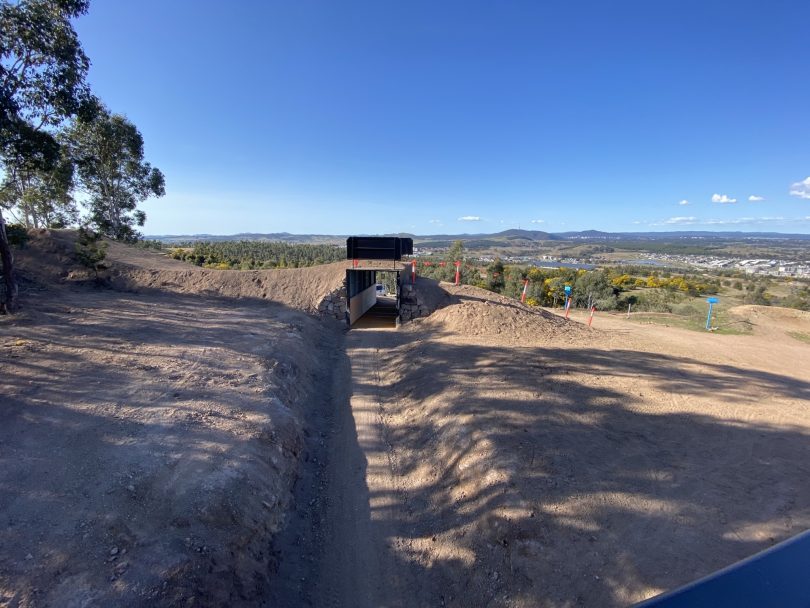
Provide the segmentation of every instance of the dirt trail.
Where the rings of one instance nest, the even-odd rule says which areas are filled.
[[[689,357],[696,356],[707,362],[739,365],[744,369],[761,370],[798,377],[806,377],[808,358],[808,344],[788,335],[791,330],[810,335],[810,313],[801,311],[776,307],[752,306],[741,306],[731,309],[732,314],[746,323],[751,328],[751,334],[724,335],[703,331],[695,331],[674,326],[628,321],[623,313],[596,313],[591,334],[598,335],[599,344],[613,348],[632,348],[640,352],[652,352]],[[584,325],[588,316],[585,311],[576,310],[571,313],[571,318]]]
[[[394,537],[397,523],[402,521],[401,505],[395,500],[389,500],[396,492],[390,457],[390,445],[380,415],[381,390],[379,372],[379,346],[376,339],[381,334],[393,337],[393,331],[360,331],[351,332],[347,340],[347,352],[351,362],[351,412],[354,424],[347,423],[339,431],[339,441],[335,455],[335,468],[332,473],[332,489],[335,502],[325,549],[327,560],[324,564],[326,576],[319,605],[337,607],[351,604],[360,608],[390,605],[397,598],[407,597],[406,591],[409,587],[408,572],[397,567],[389,540]]]
[[[299,581],[277,605],[346,606],[562,607],[583,606],[625,606],[687,582],[765,548],[810,526],[810,489],[805,482],[810,460],[810,380],[807,345],[797,341],[770,354],[769,335],[727,336],[630,323],[617,316],[599,316],[593,329],[550,313],[541,314],[473,288],[451,290],[455,301],[436,314],[393,331],[351,330],[345,342],[352,377],[323,450],[322,482],[301,497],[312,509],[295,523],[296,536],[288,554],[304,553],[295,570],[280,568],[280,578]]]
[[[323,355],[343,351],[337,324],[262,298],[192,293],[135,284],[135,293],[117,291],[95,283],[72,259],[69,243],[38,234],[18,255],[23,311],[0,319],[0,604],[14,608],[61,606],[256,606],[264,603],[278,558],[269,553],[270,542],[284,522],[301,454],[313,437],[303,431],[331,409],[332,372]],[[144,253],[120,245],[115,264],[137,262]],[[232,283],[253,290],[252,277],[230,274]],[[203,280],[216,287],[217,275],[190,269]],[[307,274],[288,271],[286,285]],[[140,271],[164,279],[179,273]],[[311,284],[299,289],[301,294],[314,294]]]
[[[403,560],[402,553],[410,552],[408,506],[397,486],[392,439],[385,425],[383,402],[388,398],[381,374],[381,352],[402,342],[396,330],[361,329],[350,332],[347,337],[344,374],[335,373],[333,390],[335,411],[333,417],[323,423],[325,441],[315,463],[310,466],[296,495],[299,507],[291,524],[276,544],[279,555],[288,555],[281,565],[271,603],[281,605],[367,608],[438,605],[435,591],[421,569]]]
[[[0,321],[0,489],[0,605],[244,605],[353,607],[533,607],[624,606],[709,573],[810,527],[810,346],[786,332],[807,332],[808,317],[776,310],[743,309],[755,325],[752,335],[722,335],[628,322],[619,316],[598,315],[593,328],[470,287],[448,288],[450,303],[434,315],[393,330],[371,329],[346,332],[299,311],[340,274],[339,267],[265,275],[142,268],[150,262],[123,249],[113,253],[139,292],[123,293],[64,278],[65,251],[42,242],[20,257],[27,314]],[[304,461],[293,493],[288,493],[299,461]]]

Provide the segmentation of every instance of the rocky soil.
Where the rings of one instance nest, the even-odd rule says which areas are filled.
[[[748,335],[721,335],[629,322],[622,316],[599,313],[589,329],[585,314],[575,310],[569,319],[470,287],[418,282],[412,304],[432,314],[395,328],[348,331],[333,318],[346,265],[287,271],[240,272],[200,270],[147,251],[111,245],[112,268],[100,283],[73,263],[68,234],[37,237],[20,257],[24,312],[0,322],[0,606],[392,606],[523,607],[625,606],[710,573],[810,527],[810,320],[806,314],[756,306],[731,311],[752,328]]]
[[[288,510],[299,464],[307,457],[312,441],[305,420],[330,407],[331,359],[342,351],[340,327],[268,299],[293,300],[306,308],[334,271],[298,272],[302,295],[290,298],[287,279],[267,285],[274,273],[223,274],[225,288],[214,288],[216,276],[170,263],[155,271],[134,267],[134,261],[159,259],[157,255],[116,245],[111,251],[113,280],[101,285],[73,264],[68,241],[40,236],[18,255],[23,295],[23,313],[0,321],[0,556],[0,606],[176,606],[263,605],[277,562],[270,545]]]

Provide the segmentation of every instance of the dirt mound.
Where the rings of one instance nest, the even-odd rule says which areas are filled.
[[[61,231],[69,234],[62,234],[43,230],[29,232],[29,239],[21,249],[14,250],[15,270],[21,285],[21,291],[24,291],[27,284],[31,285],[46,286],[53,288],[58,286],[71,275],[76,275],[80,273],[90,276],[87,270],[80,266],[74,255],[75,231]]]
[[[290,507],[291,491],[301,459],[308,457],[315,438],[308,436],[308,418],[329,416],[333,370],[340,348],[341,334],[301,311],[249,297],[202,298],[197,293],[216,285],[216,279],[242,273],[166,269],[179,264],[169,260],[155,273],[125,263],[137,260],[145,265],[157,254],[122,246],[111,247],[112,271],[132,282],[138,294],[98,287],[92,274],[75,263],[70,233],[34,234],[26,247],[16,252],[21,285],[21,314],[0,318],[0,488],[0,606],[126,605],[130,606],[259,605],[265,596],[279,557],[268,549]],[[288,280],[286,298],[304,304],[331,273],[314,268],[314,274],[292,270],[266,274],[316,278],[292,292],[297,282]],[[236,277],[225,292],[251,294],[253,280]],[[159,285],[167,280],[177,281],[172,290]],[[179,282],[187,272],[192,282],[188,287]],[[153,290],[139,276],[154,282]]]
[[[113,271],[113,285],[119,288],[138,292],[154,289],[183,293],[242,298],[252,298],[268,300],[306,311],[315,311],[323,298],[340,287],[345,277],[345,263],[335,263],[309,268],[255,271],[217,270],[187,267],[181,270],[155,270],[117,265]]]
[[[588,331],[579,324],[543,310],[525,306],[516,300],[474,287],[465,285],[457,286],[444,282],[441,286],[450,296],[450,303],[426,318],[416,321],[414,327],[416,331],[433,330],[464,336],[499,337],[507,340],[539,342],[548,341],[571,340],[587,335]]]
[[[421,606],[525,608],[531,606],[627,606],[668,589],[672,589],[768,547],[810,527],[810,487],[806,482],[810,457],[810,370],[805,343],[786,345],[760,335],[726,335],[657,326],[643,328],[619,315],[602,315],[594,321],[605,329],[591,331],[577,320],[569,328],[594,337],[575,342],[531,341],[521,336],[467,337],[468,331],[505,331],[515,320],[520,327],[534,322],[558,341],[561,320],[527,315],[520,304],[466,287],[452,290],[459,301],[412,325],[458,328],[417,334],[352,331],[346,338],[353,367],[352,407],[357,425],[349,428],[361,439],[367,468],[360,491],[359,523],[327,548],[323,588],[340,590],[331,575],[337,568],[346,581],[344,597],[362,597],[364,577],[351,578],[353,559],[364,576],[387,583],[369,591],[370,600],[350,603],[355,606]],[[354,557],[351,550],[376,534],[393,555],[378,551],[365,563]],[[794,316],[790,311],[765,310],[761,313]]]
[[[750,305],[743,305],[732,308],[729,312],[736,317],[744,319],[755,324],[769,323],[773,323],[786,330],[810,331],[810,312],[787,308],[772,306]]]
[[[295,308],[312,312],[316,311],[323,297],[341,287],[345,277],[346,261],[304,268],[250,271],[205,269],[172,259],[164,254],[117,242],[108,242],[107,264],[111,267],[103,274],[115,289],[143,293],[151,290],[170,291],[175,293],[262,299],[280,303]],[[49,279],[53,276],[87,278],[88,273],[75,266],[72,254],[76,237],[75,231],[61,230],[35,235],[28,246],[34,252],[46,254],[50,259],[38,259],[34,271],[41,274],[45,270]]]

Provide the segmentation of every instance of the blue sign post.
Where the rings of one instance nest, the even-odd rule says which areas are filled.
[[[566,298],[565,307],[565,316],[567,320],[570,310],[571,296],[572,288],[570,285],[565,285],[564,288]]]
[[[717,297],[708,297],[707,301],[709,305],[707,320],[706,325],[706,330],[711,330],[711,321],[713,305],[719,301]]]

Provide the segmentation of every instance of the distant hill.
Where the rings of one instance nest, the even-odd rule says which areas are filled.
[[[492,238],[502,237],[511,240],[519,239],[523,240],[534,241],[557,240],[558,237],[555,236],[543,231],[537,231],[518,229],[510,229],[491,235]]]
[[[559,233],[519,229],[509,229],[495,233],[416,235],[408,233],[391,233],[380,236],[396,236],[412,238],[417,245],[438,247],[447,246],[457,240],[467,243],[475,242],[480,246],[481,242],[493,246],[513,244],[523,242],[562,241],[623,241],[730,240],[795,240],[810,241],[810,234],[789,234],[765,232],[720,232],[698,231],[656,232],[624,232],[612,233],[595,230],[575,231]],[[231,235],[196,234],[186,235],[149,235],[145,238],[162,241],[167,244],[200,241],[234,241],[243,240],[278,241],[291,243],[330,244],[343,245],[348,235],[293,234],[286,232],[277,233],[242,233]]]
[[[285,232],[278,233],[241,233],[230,235],[196,234],[180,235],[146,235],[147,239],[157,240],[169,244],[204,241],[211,242],[234,241],[246,240],[251,241],[269,241],[310,244],[345,244],[346,236],[338,235],[297,235]]]

